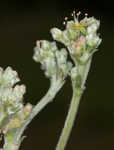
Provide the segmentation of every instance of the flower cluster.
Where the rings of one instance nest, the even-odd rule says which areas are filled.
[[[71,56],[73,58],[74,62],[83,63],[85,63],[96,50],[100,43],[101,43],[101,39],[99,37],[97,33],[98,27],[99,29],[99,24],[100,24],[98,20],[97,20],[93,17],[87,18],[87,16],[85,16],[85,18],[80,21],[76,17],[74,13],[74,21],[68,21],[66,24],[66,29],[63,31],[59,30],[61,29],[55,28],[51,29],[51,32],[54,39],[61,42],[67,46]]]
[[[74,119],[74,118],[70,116],[75,116],[75,111],[78,107],[80,97],[85,87],[86,80],[89,70],[93,54],[97,49],[101,42],[101,40],[97,32],[100,22],[93,17],[88,18],[86,13],[86,15],[80,22],[78,18],[81,12],[76,15],[74,11],[73,13],[74,20],[69,21],[65,22],[66,25],[65,30],[61,31],[60,29],[56,28],[51,29],[51,32],[53,39],[62,43],[67,47],[65,48],[58,49],[56,42],[52,42],[44,40],[37,41],[36,46],[34,49],[34,53],[33,58],[36,62],[41,62],[41,67],[44,71],[46,76],[51,79],[51,84],[50,88],[48,92],[40,102],[34,107],[29,103],[25,105],[23,103],[23,96],[26,90],[24,85],[16,85],[20,80],[16,71],[12,70],[12,68],[8,67],[4,70],[0,67],[0,134],[4,134],[5,143],[3,147],[4,150],[9,149],[18,149],[22,140],[22,133],[26,127],[31,121],[40,111],[47,104],[52,101],[52,100],[63,85],[65,81],[65,78],[69,75],[71,78],[73,89],[73,99],[71,103],[68,115],[68,119],[66,119],[65,127],[63,130],[63,134],[67,128],[70,132]],[[59,145],[64,147],[65,139],[63,143]],[[68,58],[68,53],[71,58],[69,62]],[[69,19],[66,16],[65,20]],[[65,149],[63,148],[56,148],[59,149]],[[66,142],[68,137],[66,136]]]
[[[23,85],[17,85],[15,86],[16,83],[20,81],[20,78],[19,80],[18,75],[16,71],[12,70],[12,68],[11,67],[7,67],[4,71],[1,67],[0,70],[0,122],[4,121],[7,117],[14,114],[19,111],[19,110],[23,108],[24,104],[23,106],[23,95],[25,92],[25,86]]]
[[[58,49],[55,42],[51,42],[44,40],[40,41],[37,41],[37,45],[34,50],[35,53],[34,54],[33,58],[36,62],[40,62],[42,66],[42,70],[43,69],[45,70],[45,74],[47,77],[59,79],[61,78],[63,81],[64,79],[67,75],[68,74],[70,69],[71,69],[72,65],[68,60],[67,62],[67,52],[65,48],[63,48],[60,50],[58,50]]]
[[[73,14],[74,20],[68,21],[65,23],[67,27],[63,31],[55,27],[51,29],[51,32],[53,39],[62,43],[66,46],[72,59],[74,63],[74,66],[72,66],[72,63],[67,61],[67,52],[65,48],[58,50],[57,45],[56,47],[56,42],[50,42],[45,40],[37,42],[37,46],[35,48],[35,52],[33,57],[35,61],[42,63],[42,67],[45,71],[46,76],[51,77],[56,76],[56,78],[60,77],[64,78],[68,75],[70,75],[73,80],[76,80],[76,76],[78,76],[78,80],[82,78],[85,64],[89,61],[92,55],[97,49],[97,48],[101,42],[101,40],[98,35],[97,33],[98,27],[99,29],[100,22],[93,17],[87,17],[86,13],[85,16],[80,22],[78,18],[81,12],[77,13],[77,18],[74,11]],[[65,20],[69,19],[65,17]]]

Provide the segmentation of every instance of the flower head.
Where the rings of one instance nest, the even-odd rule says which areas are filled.
[[[72,15],[74,19],[70,21],[67,21],[68,18],[65,18],[66,23],[63,24],[66,24],[66,29],[63,31],[60,30],[56,28],[51,29],[51,32],[54,39],[61,42],[67,46],[72,58],[73,58],[74,62],[76,62],[85,63],[91,56],[96,50],[99,45],[100,45],[101,41],[98,34],[97,33],[98,27],[99,29],[100,22],[93,17],[87,17],[88,14],[85,14],[85,17],[81,20],[79,22],[79,15],[81,14],[80,12],[76,14],[75,15],[75,10],[72,14]]]
[[[33,58],[36,62],[40,62],[42,66],[42,67],[45,71],[45,75],[50,78],[54,78],[59,79],[61,78],[63,81],[65,77],[66,77],[69,72],[69,71],[72,66],[72,64],[68,61],[67,60],[67,55],[68,55],[66,50],[67,49],[63,48],[60,50],[58,50],[58,48],[55,42],[51,42],[44,40],[40,41],[37,41],[36,48],[35,46],[34,53],[35,51]],[[55,31],[53,32],[59,32],[59,30]]]
[[[7,67],[4,71],[1,67],[0,70],[0,109],[1,107],[0,111],[0,115],[1,114],[6,114],[9,115],[13,114],[23,108],[23,101],[22,103],[24,92],[25,94],[25,86],[23,85],[18,85],[14,86],[16,83],[20,81],[20,80],[16,71],[12,70],[12,68],[11,67]],[[0,116],[0,121],[3,117],[3,115],[2,116],[2,117]]]

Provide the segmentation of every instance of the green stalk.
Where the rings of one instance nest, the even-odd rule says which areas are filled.
[[[69,137],[74,123],[75,117],[77,113],[79,105],[80,100],[82,93],[82,89],[75,88],[74,91],[73,97],[71,103],[67,117],[67,119],[66,119],[64,127],[62,133],[60,137],[59,142],[56,148],[56,150],[64,150],[65,147]]]
[[[19,141],[20,140],[23,133],[27,126],[32,120],[41,110],[45,108],[45,105],[46,107],[48,103],[52,102],[52,101],[58,92],[62,87],[64,83],[65,82],[58,81],[60,80],[56,81],[55,79],[53,80],[51,80],[51,84],[49,89],[45,96],[40,100],[38,104],[34,107],[31,113],[29,118],[28,118],[26,122],[22,128],[19,128],[21,129],[17,132],[16,141]]]
[[[56,150],[64,150],[70,135],[74,122],[75,119],[77,115],[79,105],[82,94],[85,88],[84,89],[84,85],[86,81],[90,66],[91,62],[91,58],[85,65],[81,66],[79,66],[79,68],[81,71],[82,72],[78,71],[81,73],[82,79],[80,86],[80,87],[78,86],[77,88],[76,83],[77,82],[79,81],[72,82],[73,90],[73,95],[70,106],[67,117],[65,122],[64,127],[63,129],[57,145],[56,148]]]

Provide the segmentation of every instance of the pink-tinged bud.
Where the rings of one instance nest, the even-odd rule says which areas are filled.
[[[29,103],[25,105],[27,106],[24,107],[24,111],[29,113],[30,112],[31,112],[33,106],[31,106],[33,105]]]
[[[85,43],[85,38],[86,37],[82,36],[78,39],[79,40],[73,43],[73,47],[76,49],[77,48]]]
[[[9,104],[13,105],[15,103],[13,101],[9,101]]]
[[[40,48],[40,43],[41,45],[42,40],[37,40],[36,42],[36,46]]]

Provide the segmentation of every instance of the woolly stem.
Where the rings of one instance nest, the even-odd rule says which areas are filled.
[[[11,141],[8,140],[9,135],[6,135],[5,138],[5,142],[3,150],[19,150],[20,145],[23,138],[22,139],[22,135],[25,130],[27,126],[38,113],[49,103],[53,100],[55,96],[62,86],[63,86],[64,82],[59,81],[61,80],[57,80],[57,81],[52,79],[51,81],[51,85],[47,93],[39,102],[33,109],[30,115],[24,125],[18,129],[16,133],[14,135]]]
[[[82,67],[81,65],[80,67],[83,79],[82,80],[80,87],[76,87],[76,86],[77,85],[73,84],[79,81],[75,81],[74,83],[72,81],[73,89],[73,95],[70,106],[67,117],[65,122],[64,127],[63,129],[57,145],[56,148],[56,150],[64,150],[70,135],[74,122],[75,119],[77,115],[79,105],[82,94],[85,88],[84,85],[86,81],[89,70],[90,69],[91,59]]]

